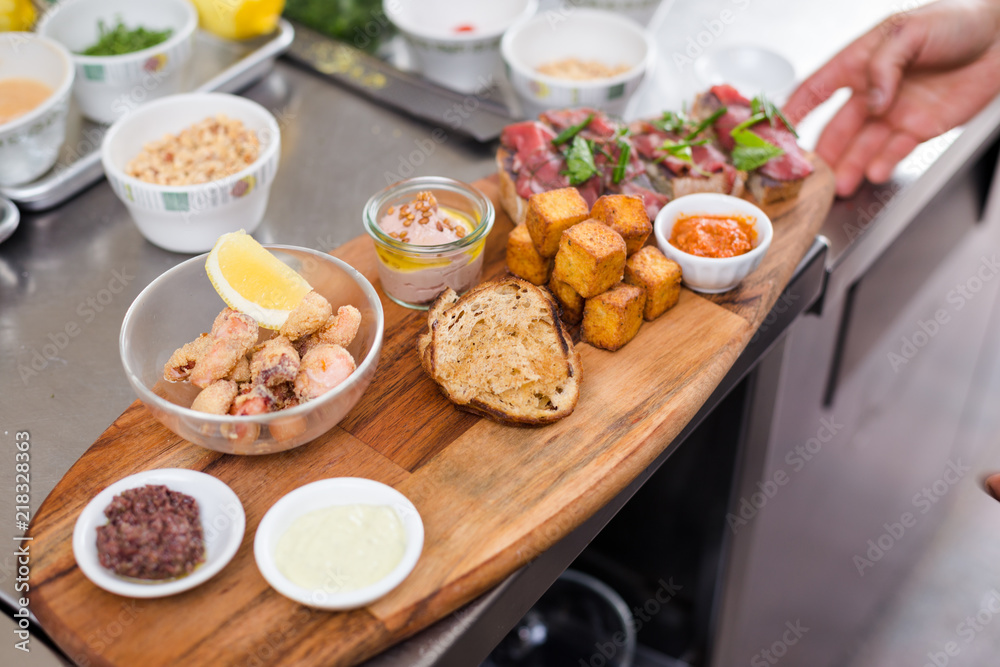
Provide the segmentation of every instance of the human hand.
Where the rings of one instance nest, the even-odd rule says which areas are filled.
[[[785,104],[785,114],[795,124],[842,86],[851,88],[852,96],[822,131],[815,151],[834,168],[837,193],[843,197],[854,193],[864,176],[876,183],[888,181],[894,167],[919,144],[969,120],[1000,92],[1000,2],[996,0],[943,0],[889,18],[851,43],[802,83]]]
[[[1000,501],[1000,473],[995,473],[986,478],[986,487],[993,497]]]

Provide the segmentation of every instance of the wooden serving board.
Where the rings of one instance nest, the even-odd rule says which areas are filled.
[[[77,663],[93,665],[351,665],[372,656],[443,617],[491,588],[575,528],[624,488],[675,438],[719,383],[772,306],[814,238],[833,200],[833,176],[821,162],[796,200],[769,207],[776,234],[763,264],[734,291],[707,299],[684,289],[678,305],[656,321],[644,324],[636,338],[615,354],[580,344],[584,375],[578,407],[569,418],[541,428],[508,427],[454,409],[420,368],[414,345],[426,315],[397,306],[383,296],[385,337],[379,369],[360,403],[338,426],[308,445],[283,453],[258,457],[222,455],[186,442],[161,426],[139,402],[132,404],[66,474],[40,508],[31,525],[32,547],[31,606],[46,631]],[[272,590],[258,572],[252,553],[254,533],[265,511],[282,496],[305,483],[333,476],[365,476],[394,486],[413,501],[425,523],[425,548],[415,570],[400,587],[368,607],[348,612],[321,612],[302,607]],[[168,599],[134,600],[110,594],[94,586],[76,566],[71,545],[73,526],[85,504],[104,487],[131,473],[162,467],[192,468],[212,474],[230,485],[244,503],[248,523],[242,545],[231,563],[209,582]],[[342,245],[334,254],[356,267],[378,287],[375,252],[367,236]],[[496,224],[486,246],[486,277],[503,271],[505,240],[512,223],[498,206]],[[498,181],[492,178],[475,183],[496,202]]]

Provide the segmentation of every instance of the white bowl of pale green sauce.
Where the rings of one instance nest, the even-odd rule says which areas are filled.
[[[261,521],[255,535],[254,554],[260,572],[272,587],[283,595],[306,606],[328,610],[344,610],[364,606],[383,596],[400,584],[414,568],[422,552],[424,531],[422,521],[414,505],[394,488],[373,480],[346,477],[326,479],[304,485],[284,496],[270,508]]]

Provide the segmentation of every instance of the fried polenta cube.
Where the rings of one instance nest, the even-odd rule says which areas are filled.
[[[618,350],[635,337],[643,321],[643,311],[646,298],[645,291],[640,287],[623,283],[619,283],[610,289],[594,297],[587,299],[585,303],[581,329],[581,339],[594,346],[612,351]]]
[[[642,248],[652,230],[652,226],[645,208],[642,198],[634,195],[612,194],[600,196],[595,203],[591,211],[591,217],[609,226],[621,235],[626,242],[627,254],[631,255]]]
[[[569,228],[563,233],[554,262],[553,273],[558,279],[568,284],[582,297],[589,298],[604,292],[622,279],[627,255],[625,242],[619,234],[606,225],[593,220],[586,220]]]
[[[508,271],[512,274],[539,286],[544,285],[548,280],[552,264],[552,259],[541,256],[535,247],[524,223],[516,226],[508,235],[506,251],[506,262]]]
[[[558,252],[560,236],[565,230],[589,217],[589,208],[586,201],[574,187],[568,187],[534,194],[528,200],[528,206],[524,222],[535,246],[541,256],[551,258]]]
[[[679,265],[667,257],[655,246],[646,246],[628,258],[625,269],[624,282],[644,289],[647,294],[643,316],[648,322],[658,317],[677,303],[680,293],[682,273]]]
[[[570,324],[576,324],[580,322],[582,318],[584,306],[584,299],[568,284],[553,276],[549,280],[548,287],[562,308],[562,320]]]

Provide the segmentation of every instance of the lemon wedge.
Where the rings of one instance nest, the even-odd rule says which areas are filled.
[[[34,24],[36,16],[35,10],[30,0],[0,0],[0,32],[13,31],[26,31]]]
[[[198,11],[201,27],[225,39],[240,40],[267,34],[274,30],[284,6],[284,0],[193,0]]]
[[[261,327],[277,330],[283,325],[289,314],[312,289],[308,282],[294,270],[282,262],[244,231],[240,230],[220,237],[209,254],[206,263],[206,272],[215,289],[229,307],[253,317]]]

